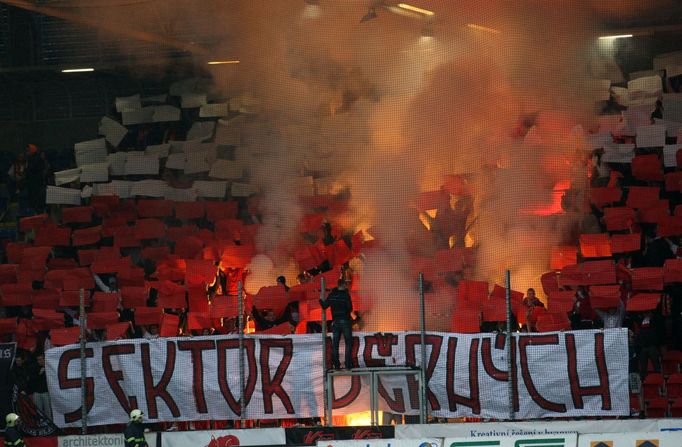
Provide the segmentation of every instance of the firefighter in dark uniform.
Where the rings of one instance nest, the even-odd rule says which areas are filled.
[[[18,415],[14,413],[10,413],[6,415],[6,427],[4,437],[4,447],[25,447],[24,441],[16,427],[20,419]]]
[[[143,413],[138,409],[133,409],[130,414],[130,420],[124,432],[124,437],[125,447],[148,447],[145,439],[143,426],[142,422],[143,418]]]

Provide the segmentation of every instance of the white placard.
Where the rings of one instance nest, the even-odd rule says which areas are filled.
[[[642,148],[661,147],[665,146],[666,133],[666,129],[665,125],[659,124],[643,126],[636,128],[636,144],[638,148]]]
[[[202,172],[209,172],[212,164],[216,158],[216,152],[214,148],[213,150],[207,150],[186,154],[186,161],[184,171],[187,174],[194,174]]]
[[[615,101],[619,104],[627,107],[629,103],[629,96],[628,89],[626,88],[614,86],[610,88],[613,94]]]
[[[682,122],[677,122],[669,120],[659,119],[655,119],[655,124],[659,124],[665,126],[666,132],[667,137],[675,137],[678,133],[678,132],[682,131]]]
[[[188,132],[186,140],[199,140],[204,141],[211,138],[213,135],[216,125],[215,121],[198,121],[193,124]]]
[[[603,132],[605,133],[591,134],[584,135],[584,140],[586,145],[589,150],[600,149],[612,143],[613,139],[612,135],[609,133]]]
[[[223,199],[226,195],[227,189],[227,182],[215,181],[194,181],[192,187],[196,190],[198,197],[213,198]]]
[[[199,117],[224,117],[229,115],[230,107],[229,101],[225,103],[209,104],[201,105]]]
[[[149,96],[141,98],[141,102],[147,104],[164,104],[167,100],[169,95],[165,94],[159,94],[161,95]]]
[[[185,170],[186,159],[186,155],[183,153],[173,153],[168,156],[166,162],[165,167],[171,169]]]
[[[664,167],[677,167],[677,154],[678,150],[682,149],[682,144],[676,144],[672,145],[665,145],[663,150],[664,162]]]
[[[237,182],[233,182],[231,188],[231,195],[234,197],[249,197],[250,195],[258,193],[258,189],[254,186],[250,184],[246,183]]]
[[[197,197],[197,191],[193,188],[189,188],[183,189],[179,188],[175,188],[168,186],[165,191],[165,196],[163,197],[167,200],[170,200],[178,202],[192,202],[196,201]]]
[[[93,194],[93,187],[90,185],[86,185],[82,188],[81,193],[81,198],[85,199],[90,198]]]
[[[115,97],[115,103],[116,111],[119,113],[126,111],[140,110],[142,108],[141,103],[140,94],[130,96],[126,97]]]
[[[250,94],[246,93],[236,97],[230,98],[230,110],[237,111],[243,114],[254,114],[260,112],[260,102]]]
[[[132,182],[132,186],[130,192],[131,196],[163,197],[165,196],[165,192],[167,185],[164,181],[160,180],[141,180],[143,181]]]
[[[100,195],[110,196],[113,195],[117,196],[121,198],[130,198],[131,196],[132,182],[128,181],[117,180],[113,180],[108,183],[95,183],[93,186],[93,195],[99,196]]]
[[[149,156],[154,156],[158,158],[164,158],[168,157],[170,149],[170,143],[165,143],[167,144],[151,145],[147,146],[145,150],[145,154]]]
[[[46,191],[46,204],[81,205],[81,189],[76,189],[59,187],[48,185]]]
[[[81,168],[75,168],[56,172],[54,173],[55,179],[55,185],[59,186],[73,182],[80,179]]]
[[[227,180],[231,180],[242,179],[244,170],[242,166],[235,161],[219,159],[212,164],[209,174],[209,177],[219,179]]]
[[[160,106],[154,106],[152,120],[155,122],[166,122],[179,121],[181,118],[181,109],[168,105],[162,105]]]
[[[199,93],[186,93],[181,95],[181,106],[184,110],[184,108],[198,108],[207,103],[207,95]]]
[[[599,130],[598,134],[606,134],[621,135],[626,125],[624,114],[620,113],[619,114],[607,115],[603,115],[598,117],[599,126]]]
[[[604,153],[602,156],[602,162],[613,163],[631,163],[631,162],[635,155],[635,144],[617,144],[613,143],[604,147]]]
[[[651,76],[644,76],[629,81],[628,83],[629,101],[652,97],[656,98],[662,94],[662,81],[661,77],[657,75]]]
[[[122,112],[122,121],[123,125],[133,125],[137,124],[150,123],[154,122],[153,116],[154,114],[154,106],[146,107],[136,110],[126,111]]]
[[[156,157],[143,155],[143,154],[131,156],[132,153],[129,153],[125,163],[125,175],[159,175],[159,159]]]
[[[625,122],[625,127],[622,131],[622,134],[632,136],[636,135],[636,128],[651,125],[651,113],[654,108],[650,105],[631,105],[628,109],[622,112]]]
[[[76,161],[78,167],[86,164],[101,163],[106,162],[107,153],[106,142],[105,138],[99,138],[101,139],[90,140],[74,144],[74,154]]]
[[[111,176],[120,176],[125,175],[125,164],[127,156],[126,152],[121,151],[116,153],[108,154],[107,159],[107,163],[109,164],[110,172]]]
[[[212,151],[214,154],[217,150],[217,144],[213,143],[204,143],[199,140],[195,139],[186,141],[182,146],[182,151],[186,153],[188,157],[192,155],[192,153],[201,153],[208,152]]]
[[[103,182],[107,182],[109,179],[109,164],[106,162],[100,163],[89,164],[81,166],[81,172],[80,179],[81,183]]]
[[[123,139],[128,133],[128,129],[122,125],[118,122],[108,117],[103,117],[100,121],[98,131],[99,135],[104,135],[106,139],[112,146],[117,147]]]

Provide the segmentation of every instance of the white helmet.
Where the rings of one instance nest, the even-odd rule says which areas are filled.
[[[130,421],[133,422],[141,422],[143,417],[143,413],[139,409],[135,409],[130,412]]]
[[[14,427],[17,423],[19,419],[18,415],[14,413],[10,413],[8,414],[7,414],[5,419],[7,428],[8,427]]]

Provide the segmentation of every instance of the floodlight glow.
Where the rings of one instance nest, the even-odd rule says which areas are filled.
[[[488,27],[481,25],[470,23],[466,25],[466,26],[472,29],[473,29],[490,33],[496,34],[500,34],[502,32],[501,31]]]
[[[94,68],[77,68],[75,69],[64,69],[60,71],[63,73],[70,73],[89,72],[93,72],[94,70]]]
[[[221,65],[234,64],[238,64],[241,62],[238,60],[225,60],[223,61],[210,61],[206,63],[209,65]]]
[[[619,35],[605,36],[601,36],[597,38],[600,40],[610,40],[624,38],[630,38],[634,36],[631,34],[625,34],[623,35]]]
[[[400,8],[418,13],[429,16],[432,16],[436,14],[432,11],[420,8],[409,4],[403,3],[399,3],[397,6]]]

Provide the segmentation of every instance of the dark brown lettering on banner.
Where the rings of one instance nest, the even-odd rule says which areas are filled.
[[[485,338],[481,340],[481,352],[483,368],[487,375],[497,381],[508,382],[508,371],[502,370],[496,368],[492,359],[491,338]],[[512,381],[513,404],[515,413],[519,411],[519,402],[517,376],[517,371],[515,367],[512,367]],[[506,336],[502,334],[497,334],[495,338],[495,350],[506,350]],[[516,347],[512,345],[511,356],[511,364],[516,366]],[[512,337],[512,343],[516,343],[514,337]]]
[[[176,355],[176,343],[170,340],[166,344],[166,364],[161,378],[155,386],[153,381],[149,343],[144,343],[140,345],[141,351],[141,361],[143,372],[146,396],[147,407],[148,407],[147,413],[151,419],[158,419],[158,412],[156,399],[161,398],[165,403],[175,418],[179,417],[181,413],[174,399],[166,389],[173,375],[174,371]]]
[[[289,396],[282,385],[284,377],[292,359],[293,353],[293,339],[259,339],[260,345],[260,362],[264,412],[267,414],[273,414],[273,403],[272,399],[273,395],[277,395],[281,401],[285,409],[288,414],[294,414],[295,410]],[[270,351],[277,348],[282,349],[282,358],[275,371],[274,376],[270,377]]]
[[[546,335],[541,335],[519,336],[519,349],[521,368],[521,372],[524,383],[532,400],[539,406],[544,409],[552,412],[561,413],[567,412],[566,405],[549,401],[540,394],[532,379],[528,363],[527,346],[555,345],[559,345],[559,338],[557,334],[548,334]]]
[[[59,360],[58,371],[58,376],[59,388],[62,390],[73,389],[77,389],[81,388],[81,377],[73,378],[68,378],[68,369],[70,361],[80,360],[80,348],[66,350],[62,353]],[[94,405],[94,381],[92,377],[86,377],[86,405],[88,413]],[[82,406],[76,410],[64,414],[64,419],[66,423],[72,423],[82,419]],[[85,358],[92,358],[94,355],[92,348],[85,349]]]
[[[604,347],[604,334],[598,332],[594,334],[594,342],[595,362],[599,379],[599,385],[593,386],[581,386],[578,374],[577,352],[575,338],[574,334],[565,334],[565,343],[567,354],[568,375],[573,403],[576,409],[584,409],[584,403],[583,396],[600,396],[602,404],[601,407],[604,411],[611,410],[611,398],[608,371],[606,363]]]
[[[457,394],[454,387],[456,366],[455,363],[458,339],[457,337],[451,337],[448,341],[447,361],[446,372],[446,386],[448,397],[449,407],[452,412],[457,412],[457,403],[470,408],[474,414],[478,415],[481,411],[478,375],[478,356],[479,338],[472,338],[469,351],[469,373],[468,375],[470,395],[469,397]]]
[[[103,346],[102,351],[102,367],[106,378],[110,388],[114,394],[117,400],[127,414],[134,409],[138,408],[137,400],[136,396],[126,396],[119,382],[124,380],[123,372],[120,370],[115,370],[112,365],[111,356],[128,355],[135,353],[135,344],[122,344],[116,345]]]
[[[217,366],[218,382],[221,393],[230,409],[235,415],[240,416],[241,412],[239,400],[234,395],[231,391],[227,380],[229,373],[227,365],[227,350],[236,350],[238,355],[239,343],[238,339],[232,338],[233,339],[218,340],[216,345],[217,353]],[[255,339],[243,339],[246,358],[245,371],[246,379],[244,397],[244,405],[248,406],[255,389],[258,375],[258,368],[255,356]],[[233,374],[239,374],[238,370]]]
[[[424,372],[426,384],[426,397],[432,411],[439,411],[441,408],[440,403],[428,384],[437,365],[438,360],[440,356],[443,337],[438,335],[426,334],[425,339],[426,350],[431,348],[428,357],[426,371]],[[406,364],[409,366],[421,366],[421,356],[419,361],[416,360],[415,347],[421,344],[421,336],[416,334],[409,334],[405,336],[405,342]],[[418,400],[418,387],[416,378],[410,374],[407,379],[410,396],[410,404],[412,409],[419,409]]]
[[[364,363],[368,367],[381,367],[386,366],[386,358],[393,358],[393,346],[398,345],[399,340],[397,335],[390,333],[378,333],[371,335],[365,335],[364,340],[365,346],[363,354]],[[378,381],[378,393],[386,402],[391,410],[398,413],[403,413],[405,410],[405,405],[403,393],[401,389],[392,389],[395,398],[390,397],[379,376]],[[373,358],[373,347],[377,347],[377,354],[382,358]]]
[[[203,414],[208,413],[204,392],[203,375],[204,371],[203,360],[203,351],[215,349],[215,342],[212,340],[191,340],[189,341],[177,341],[178,349],[182,351],[190,351],[192,356],[193,376],[193,391],[197,412]]]

